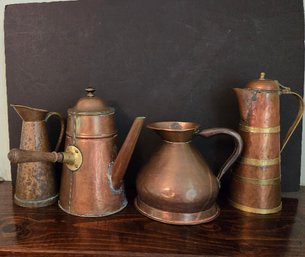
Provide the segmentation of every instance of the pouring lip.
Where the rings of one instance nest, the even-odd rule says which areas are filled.
[[[201,126],[197,123],[188,121],[162,121],[158,122],[154,122],[147,125],[146,126],[147,128],[155,130],[170,131],[192,131],[196,130]]]
[[[28,109],[36,111],[44,112],[48,113],[49,112],[48,110],[39,108],[31,107],[19,104],[10,104],[11,107],[19,107]]]

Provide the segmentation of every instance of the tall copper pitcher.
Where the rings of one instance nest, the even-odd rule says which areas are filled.
[[[283,86],[277,81],[265,79],[265,74],[261,73],[260,79],[252,81],[244,88],[234,88],[239,104],[241,120],[239,126],[240,134],[244,141],[244,147],[240,162],[233,174],[230,192],[230,201],[233,206],[241,210],[252,213],[267,214],[275,213],[281,210],[282,206],[281,201],[281,187],[280,182],[281,178],[280,163],[280,153],[283,149],[303,116],[304,104],[302,97]],[[295,96],[298,100],[299,104],[299,111],[295,120],[284,139],[282,145],[280,142],[280,100],[279,95],[286,94]]]
[[[52,163],[48,162],[44,162],[31,162],[18,164],[17,171],[14,201],[17,205],[25,207],[41,207],[49,205],[55,202],[58,197],[58,187],[56,184],[54,168]],[[46,110],[28,107],[21,105],[11,105],[22,119],[22,127],[20,143],[20,149],[43,152],[50,151],[50,147],[46,124],[46,123],[51,116],[55,116],[58,117],[61,123],[61,129],[55,149],[57,152],[64,133],[64,121],[60,114],[56,112],[49,112]]]

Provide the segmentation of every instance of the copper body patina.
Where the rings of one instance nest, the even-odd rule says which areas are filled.
[[[140,116],[136,118],[118,154],[117,152],[116,139],[117,135],[117,131],[114,118],[115,112],[114,108],[107,106],[105,102],[98,97],[94,96],[94,89],[88,87],[87,92],[87,96],[80,98],[74,107],[68,110],[68,114],[65,147],[65,152],[58,153],[54,152],[39,153],[31,151],[21,151],[17,149],[13,149],[9,154],[9,159],[13,162],[23,162],[43,160],[53,162],[64,162],[60,190],[59,205],[61,209],[70,214],[78,216],[97,217],[110,215],[123,209],[127,204],[123,182],[123,178],[135,146],[145,118]]]
[[[14,202],[18,205],[24,207],[41,207],[49,205],[57,201],[58,197],[58,186],[56,182],[53,164],[49,162],[35,162],[19,163],[17,169]],[[22,127],[20,143],[20,149],[44,152],[51,151],[50,147],[46,124],[46,121],[53,115],[59,118],[61,123],[61,130],[55,150],[58,150],[64,131],[64,122],[59,113],[53,112],[49,112],[46,110],[29,107],[21,105],[12,105],[12,106],[22,119]]]
[[[190,122],[156,122],[147,126],[162,137],[163,142],[158,151],[154,153],[148,162],[141,170],[137,178],[136,184],[138,195],[135,201],[136,208],[143,214],[155,220],[166,223],[181,225],[190,225],[208,222],[216,218],[219,213],[219,209],[216,203],[216,199],[219,191],[219,181],[228,169],[238,157],[241,152],[242,146],[242,140],[238,134],[230,129],[220,128],[207,129],[200,131],[198,124]],[[200,135],[205,137],[209,137],[218,134],[226,134],[232,136],[235,141],[235,148],[233,153],[220,171],[216,178],[206,162],[197,149],[192,145],[191,141],[194,135]]]
[[[304,109],[304,104],[302,98],[288,88],[280,85],[277,81],[265,79],[265,74],[261,73],[260,79],[252,81],[244,88],[234,88],[239,104],[241,120],[239,126],[239,130],[244,142],[244,147],[240,161],[236,169],[233,173],[230,192],[230,201],[233,206],[243,211],[262,214],[268,214],[275,213],[281,210],[282,206],[281,201],[281,190],[280,153],[286,144],[301,119]],[[289,94],[294,96],[298,99],[300,106],[298,114],[281,145],[280,140],[280,94]]]
[[[123,182],[122,180],[142,126],[144,118],[139,116],[135,121],[118,155],[116,143],[117,131],[114,118],[115,112],[114,108],[107,106],[100,98],[93,96],[89,89],[88,95],[80,99],[74,108],[68,110],[68,116],[66,136],[66,146],[74,145],[81,150],[83,158],[83,162],[81,166],[78,170],[72,171],[68,166],[64,165],[63,169],[59,205],[63,210],[71,214],[82,216],[106,216],[122,210],[127,204]]]

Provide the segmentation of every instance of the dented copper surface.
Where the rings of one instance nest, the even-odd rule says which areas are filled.
[[[163,141],[160,147],[141,170],[137,178],[136,184],[138,194],[135,203],[137,209],[143,214],[155,220],[166,223],[180,225],[190,225],[208,222],[216,218],[219,213],[219,209],[216,203],[216,199],[219,191],[219,181],[225,173],[238,157],[241,152],[242,146],[242,140],[238,134],[232,130],[224,128],[218,128],[199,130],[199,125],[191,122],[157,122],[146,126],[160,135]],[[232,136],[235,142],[235,149],[218,174],[217,179],[213,174],[208,165],[197,149],[195,149],[191,142],[194,135],[199,135],[206,137],[215,136],[213,135],[224,134]]]
[[[280,182],[281,172],[280,153],[288,141],[302,117],[304,109],[304,104],[302,98],[288,88],[281,85],[276,81],[265,79],[265,74],[261,73],[260,79],[252,81],[244,88],[234,88],[239,104],[241,120],[239,130],[244,142],[244,147],[240,161],[232,177],[230,193],[230,201],[232,205],[241,210],[248,212],[263,214],[268,214],[275,213],[281,210],[281,186]],[[299,111],[295,120],[288,132],[281,146],[280,139],[280,94],[288,94],[293,95],[298,99],[299,105]]]
[[[14,201],[17,205],[24,207],[41,207],[49,205],[57,201],[58,195],[58,186],[56,182],[53,164],[49,162],[37,161],[39,162],[27,162],[18,164],[17,171]],[[12,105],[12,106],[22,119],[22,127],[20,143],[20,149],[44,152],[50,151],[49,139],[47,133],[46,122],[50,117],[54,115],[60,119],[61,123],[61,130],[55,151],[57,150],[62,139],[64,131],[64,123],[62,118],[59,113],[53,112],[49,112],[46,110],[28,107],[21,105]]]

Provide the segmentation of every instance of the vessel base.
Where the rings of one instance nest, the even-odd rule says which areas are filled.
[[[209,222],[213,220],[219,215],[220,211],[219,207],[215,203],[211,208],[207,210],[202,211],[193,213],[182,213],[170,212],[154,208],[146,204],[137,197],[135,200],[135,206],[140,213],[154,220],[165,223],[169,224],[180,225],[194,225]]]
[[[116,213],[121,211],[126,207],[128,203],[126,199],[125,199],[119,208],[117,208],[111,211],[107,210],[108,211],[102,210],[101,210],[97,213],[87,212],[81,213],[77,213],[70,210],[68,210],[61,205],[60,200],[58,201],[58,205],[60,208],[60,209],[69,214],[74,216],[85,217],[102,217],[109,216]]]
[[[15,193],[14,198],[14,203],[19,206],[29,208],[36,208],[43,207],[51,205],[57,201],[58,199],[58,194],[55,195],[49,198],[42,200],[26,200],[18,198]]]

